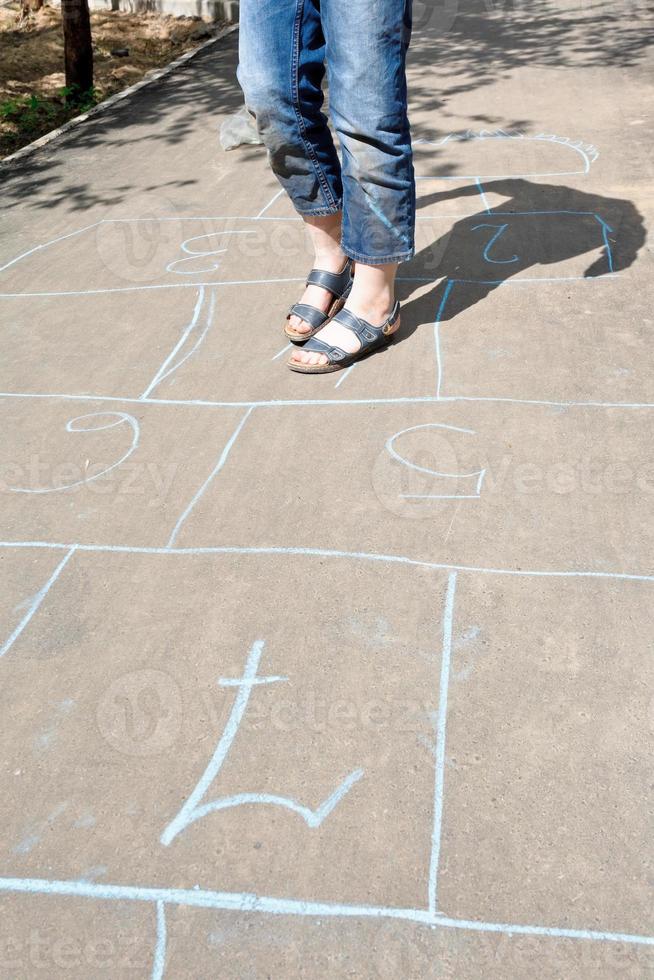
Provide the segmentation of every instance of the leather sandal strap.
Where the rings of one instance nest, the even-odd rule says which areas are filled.
[[[400,311],[400,303],[396,302],[391,312],[385,321],[379,326],[373,325],[344,308],[335,315],[332,322],[336,322],[350,330],[356,335],[360,342],[362,351],[371,344],[379,342],[381,338],[389,333],[391,328],[397,321]]]
[[[316,336],[311,338],[304,345],[304,350],[325,354],[331,364],[338,363],[347,359],[355,359],[366,354],[371,349],[380,346],[396,322],[400,314],[400,303],[396,302],[391,312],[385,321],[379,326],[373,325],[344,308],[333,317],[331,322],[340,324],[353,332],[359,340],[361,349],[349,353],[335,346],[328,344]]]
[[[316,269],[312,269],[307,279],[307,285],[316,285],[328,290],[335,298],[341,298],[345,293],[351,284],[352,277],[351,273],[352,263],[349,259],[344,269],[339,273],[334,273],[324,270]]]
[[[294,315],[298,316],[302,320],[308,323],[315,330],[320,329],[326,322],[329,319],[327,314],[308,304],[300,303],[296,303],[291,309],[287,317],[287,319]]]
[[[328,344],[316,337],[312,337],[303,345],[303,351],[310,351],[326,355],[330,363],[334,363],[339,362],[351,356],[350,354],[335,346]]]

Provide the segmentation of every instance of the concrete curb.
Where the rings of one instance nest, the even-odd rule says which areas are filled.
[[[218,42],[238,29],[238,24],[233,24],[223,29],[214,37],[202,43],[192,50],[185,53],[162,68],[151,70],[139,81],[125,89],[111,96],[85,113],[75,117],[39,138],[0,161],[0,168],[10,168],[13,163],[18,162],[31,155],[40,148],[49,144],[77,126],[97,116],[151,84],[171,74],[180,67],[193,59],[200,53]]]
[[[185,16],[200,16],[204,22],[213,22],[217,21],[235,23],[239,20],[239,0],[89,0],[91,10],[117,10],[134,13],[151,11],[163,14],[169,14],[176,17]]]

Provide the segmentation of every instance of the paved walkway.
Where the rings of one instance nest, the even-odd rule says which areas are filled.
[[[241,103],[235,84],[236,34],[200,55],[184,69],[21,163],[4,180],[0,281],[2,545],[0,549],[1,977],[210,978],[636,978],[652,970],[652,610],[654,603],[652,261],[644,242],[653,202],[646,25],[640,6],[466,3],[418,13],[411,74],[419,195],[419,253],[402,271],[403,329],[394,347],[338,375],[310,378],[287,372],[281,322],[310,264],[302,228],[268,172],[261,147],[222,154],[217,141],[218,122]]]

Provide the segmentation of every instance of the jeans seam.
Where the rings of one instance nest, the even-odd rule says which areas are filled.
[[[405,34],[407,15],[412,19],[412,0],[405,0],[402,35],[401,39],[399,56],[402,67],[403,87],[402,95],[404,100],[405,110],[406,141],[409,148],[407,158],[407,163],[410,170],[410,190],[405,203],[404,225],[410,229],[411,242],[407,241],[406,237],[402,236],[406,246],[414,253],[415,249],[416,182],[413,161],[413,151],[411,127],[408,112],[408,93],[406,77],[406,68],[407,56],[410,43],[410,32],[408,39]]]
[[[293,106],[297,121],[301,139],[304,145],[306,153],[312,164],[328,207],[334,207],[335,202],[327,181],[313,147],[306,134],[306,129],[300,108],[299,85],[299,63],[300,29],[304,5],[304,0],[297,0],[294,28],[291,70],[291,82]]]

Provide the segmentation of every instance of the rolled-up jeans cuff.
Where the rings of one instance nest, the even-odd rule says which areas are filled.
[[[295,206],[295,211],[303,217],[326,216],[336,214],[342,211],[342,202],[338,201],[334,205],[328,206],[324,206],[320,208],[310,209],[305,210]]]
[[[413,258],[415,254],[415,249],[413,246],[402,252],[381,256],[372,256],[364,254],[349,248],[344,242],[341,245],[342,250],[347,256],[355,261],[371,266],[406,262]]]

